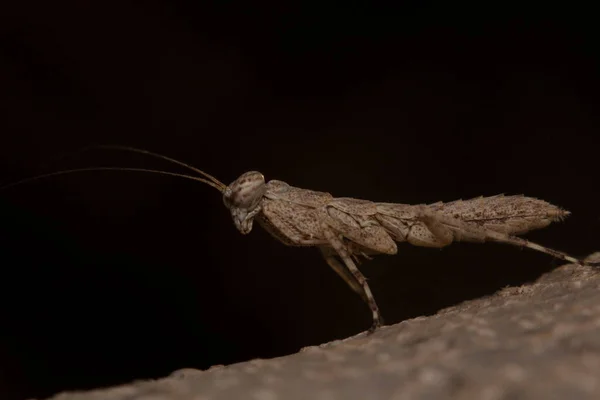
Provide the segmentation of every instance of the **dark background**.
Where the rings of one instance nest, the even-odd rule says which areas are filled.
[[[228,183],[247,170],[261,170],[267,179],[281,179],[293,185],[347,196],[387,202],[422,203],[503,193],[536,196],[570,210],[572,217],[526,237],[580,257],[599,249],[600,217],[598,206],[599,54],[592,10],[544,7],[488,8],[417,2],[394,6],[364,2],[346,3],[341,9],[323,2],[311,3],[157,0],[152,2],[59,0],[48,2],[23,1],[3,3],[0,10],[0,179],[6,182],[61,169],[104,165],[155,168],[184,173],[181,168],[145,156],[113,151],[71,152],[91,144],[124,144],[158,152],[192,164]],[[4,400],[47,396],[62,390],[85,389],[166,375],[179,368],[197,368],[289,354],[307,346],[347,337],[370,327],[368,308],[323,261],[316,249],[286,248],[257,227],[248,237],[238,234],[215,189],[181,179],[135,173],[97,172],[68,175],[29,183],[0,192],[0,394]],[[403,245],[395,257],[382,256],[362,265],[388,324],[392,324],[535,279],[560,263],[543,254],[499,244],[455,244],[440,251]]]

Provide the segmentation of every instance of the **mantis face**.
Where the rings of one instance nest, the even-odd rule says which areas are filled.
[[[266,191],[266,186],[264,177],[260,172],[254,171],[250,171],[243,174],[223,190],[223,201],[226,207],[230,210],[232,218],[237,229],[243,234],[248,234],[252,229],[253,219],[261,210],[261,200]]]

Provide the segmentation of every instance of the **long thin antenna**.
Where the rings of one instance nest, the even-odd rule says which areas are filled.
[[[196,172],[211,180],[217,186],[222,193],[227,186],[221,182],[217,179],[211,175],[199,169],[187,164],[182,162],[160,154],[137,148],[125,146],[117,145],[92,145],[84,148],[79,151],[85,151],[92,148],[114,149],[119,150],[134,152],[147,155],[165,160],[187,168],[192,171]]]
[[[226,187],[217,180],[218,184],[214,182],[201,178],[188,175],[169,172],[157,170],[137,168],[106,167],[91,167],[89,168],[85,168],[65,170],[60,171],[36,176],[34,177],[28,178],[0,187],[0,190],[4,190],[10,187],[36,180],[54,176],[78,172],[99,171],[128,171],[152,173],[183,178],[204,183],[218,190],[222,193]],[[224,186],[219,186],[220,184]]]

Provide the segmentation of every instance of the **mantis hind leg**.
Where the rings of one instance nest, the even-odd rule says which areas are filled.
[[[450,237],[457,241],[483,242],[488,240],[512,245],[520,247],[524,247],[544,253],[565,261],[578,264],[596,266],[595,264],[580,260],[567,254],[538,244],[522,238],[480,226],[438,213],[434,211],[422,210],[418,218],[437,238],[440,232],[442,236],[439,240],[443,240],[444,235],[451,235]]]
[[[422,207],[417,214],[416,219],[420,222],[411,226],[406,239],[410,244],[426,247],[442,248],[452,243],[455,239],[455,233],[449,228],[441,223],[434,214]]]

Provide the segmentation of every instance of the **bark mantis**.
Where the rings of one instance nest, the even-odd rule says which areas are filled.
[[[384,324],[379,309],[366,279],[357,267],[361,258],[371,259],[372,255],[382,254],[393,255],[397,253],[397,242],[407,242],[414,245],[441,249],[455,241],[480,242],[493,241],[529,248],[568,262],[588,265],[597,264],[580,260],[565,253],[542,246],[517,236],[533,230],[545,227],[568,216],[569,212],[542,200],[520,195],[509,196],[499,195],[452,202],[414,205],[394,203],[382,203],[345,197],[334,197],[329,193],[295,187],[278,180],[267,181],[258,170],[244,173],[229,185],[225,185],[214,177],[190,165],[163,155],[132,147],[105,145],[93,148],[115,149],[139,153],[162,159],[181,166],[200,175],[196,176],[140,168],[96,167],[60,171],[26,179],[4,186],[0,190],[29,181],[67,173],[106,170],[147,172],[189,179],[209,185],[219,191],[238,231],[245,235],[251,232],[255,220],[269,233],[285,245],[318,247],[327,263],[363,300],[370,307],[373,323],[368,332],[372,332]]]

